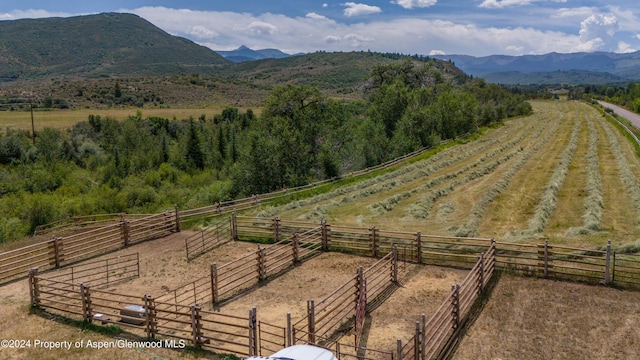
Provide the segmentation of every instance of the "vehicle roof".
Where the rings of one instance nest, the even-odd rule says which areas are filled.
[[[281,350],[268,357],[262,357],[248,358],[251,359],[268,359],[273,360],[277,359],[282,360],[337,360],[337,358],[328,350],[316,346],[300,344],[301,345],[294,345]]]

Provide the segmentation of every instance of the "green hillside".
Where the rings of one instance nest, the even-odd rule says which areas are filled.
[[[29,79],[45,77],[68,76],[149,75],[183,72],[199,72],[211,70],[210,65],[227,63],[225,59],[209,49],[182,38],[172,36],[136,15],[116,13],[101,14],[66,18],[31,19],[9,21],[0,21],[0,81]]]

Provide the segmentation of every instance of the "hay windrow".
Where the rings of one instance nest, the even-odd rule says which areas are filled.
[[[613,131],[608,123],[604,123],[604,128],[608,138],[611,150],[614,155],[625,189],[632,201],[635,212],[635,220],[636,224],[640,224],[640,185],[637,179],[631,170],[629,164]]]
[[[489,205],[494,199],[494,198],[508,187],[513,177],[522,169],[532,156],[539,152],[550,140],[556,133],[558,129],[558,123],[554,123],[554,127],[549,132],[540,142],[532,147],[504,173],[502,177],[494,183],[494,185],[484,193],[480,199],[474,205],[471,211],[467,222],[456,231],[456,236],[467,237],[476,236],[478,228],[487,210]],[[541,136],[543,129],[541,128],[536,135],[536,138]]]

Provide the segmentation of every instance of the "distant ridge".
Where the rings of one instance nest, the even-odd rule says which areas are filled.
[[[73,76],[104,76],[134,74],[139,75],[149,75],[178,73],[187,70],[191,72],[210,71],[211,65],[229,63],[225,59],[211,50],[186,39],[170,35],[137,15],[118,13],[104,13],[102,14],[61,18],[28,19],[0,21],[0,81],[5,81],[62,75]]]
[[[230,61],[237,62],[242,62],[258,60],[269,59],[280,59],[289,57],[294,55],[292,55],[285,53],[280,50],[276,49],[267,49],[253,50],[243,45],[237,49],[229,51],[215,51],[226,59]]]
[[[573,83],[607,83],[640,80],[640,52],[622,54],[603,52],[586,53],[582,52],[569,54],[553,53],[541,55],[508,56],[504,55],[495,55],[483,57],[476,57],[465,55],[437,55],[432,57],[439,59],[452,61],[459,68],[467,73],[477,77],[483,77],[489,81],[509,84],[544,83],[562,83],[558,80],[564,79]],[[594,76],[594,72],[602,75]]]

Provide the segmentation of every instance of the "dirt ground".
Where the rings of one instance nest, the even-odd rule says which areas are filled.
[[[290,311],[294,322],[302,318],[306,311],[306,299],[320,300],[356,275],[358,266],[366,268],[376,262],[376,259],[355,256],[339,253],[323,253],[299,265],[294,269],[222,305],[219,310],[224,313],[245,316],[250,308],[256,307],[258,320],[281,326],[286,325],[286,314]],[[140,256],[140,278],[123,283],[109,286],[108,291],[142,296],[146,294],[159,296],[200,276],[206,275],[211,263],[223,264],[256,249],[257,243],[235,242],[223,246],[188,262],[184,248],[184,239],[193,233],[185,231],[165,238],[134,245],[126,249],[89,260],[93,261],[138,252]],[[465,276],[466,271],[425,266],[409,265],[400,275],[401,286],[383,303],[372,312],[366,346],[373,349],[392,350],[397,338],[409,338],[412,334],[414,323],[423,312],[428,315],[443,301],[451,285]],[[29,313],[29,295],[27,279],[0,287],[0,339],[33,340],[57,342],[90,340],[95,341],[108,341],[114,338]],[[23,349],[0,348],[0,359],[147,359],[151,357],[170,359],[175,358],[217,358],[214,354],[206,353],[181,352],[165,349],[157,349],[141,351],[130,349],[60,349],[32,348]],[[345,342],[352,343],[352,338],[344,338]],[[117,337],[127,337],[125,333]]]
[[[462,340],[454,356],[456,360],[479,359],[640,359],[640,291],[624,291],[612,288],[532,278],[527,278],[503,275],[499,280],[482,312]]]

